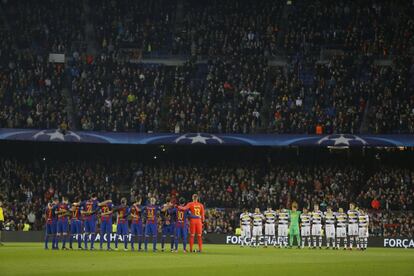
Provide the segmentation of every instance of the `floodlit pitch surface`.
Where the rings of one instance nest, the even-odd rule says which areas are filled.
[[[305,249],[245,248],[229,245],[205,245],[205,252],[200,254],[161,252],[124,252],[123,250],[111,252],[103,251],[61,251],[44,250],[42,243],[7,243],[0,248],[0,275],[118,275],[194,275],[198,276],[205,275],[253,275],[257,276],[274,275],[328,275],[332,276],[345,275],[398,275],[414,275],[414,249],[387,249],[371,248],[364,252],[356,251],[313,250]]]

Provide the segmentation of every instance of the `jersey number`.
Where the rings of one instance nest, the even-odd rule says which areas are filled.
[[[194,208],[195,214],[196,216],[200,216],[201,212],[200,209],[201,208],[197,206],[195,207]]]
[[[147,217],[151,219],[154,218],[154,209],[148,209],[147,215],[149,216]]]
[[[178,212],[178,219],[179,221],[183,221],[184,217],[184,213],[182,212]]]

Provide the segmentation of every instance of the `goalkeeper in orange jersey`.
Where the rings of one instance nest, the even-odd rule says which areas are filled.
[[[183,209],[189,209],[191,213],[190,218],[190,252],[193,252],[194,239],[195,235],[197,235],[198,245],[198,252],[202,252],[202,238],[203,224],[205,219],[204,208],[203,204],[201,204],[198,200],[198,196],[199,195],[195,194],[191,197],[193,201],[187,204]]]

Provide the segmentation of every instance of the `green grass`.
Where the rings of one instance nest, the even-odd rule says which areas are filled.
[[[119,251],[115,252],[97,251],[45,251],[41,243],[6,243],[0,250],[0,275],[44,275],[48,274],[59,275],[115,275],[119,276],[128,275],[193,275],[197,276],[208,275],[218,276],[223,275],[254,275],[258,276],[277,275],[328,275],[332,276],[345,275],[414,275],[414,250],[406,249],[387,249],[371,248],[363,252],[357,251],[309,250],[265,248],[242,248],[230,245],[205,245],[203,254],[190,254],[163,252],[129,252]]]

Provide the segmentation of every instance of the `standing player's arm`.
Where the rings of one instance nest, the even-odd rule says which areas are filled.
[[[62,208],[57,208],[56,214],[61,215],[66,215],[68,211],[68,210],[63,208],[61,209]]]
[[[113,212],[114,211],[109,211],[107,212],[101,213],[102,216],[107,216],[112,214]]]
[[[192,206],[192,202],[190,202],[185,205],[186,206],[180,207],[185,210],[191,209],[189,208]]]
[[[80,207],[80,212],[83,216],[84,215],[88,213],[84,210],[84,206],[82,204]]]
[[[137,217],[139,216],[134,213],[130,212],[130,217],[135,218],[139,218]]]
[[[156,215],[159,221],[157,222],[161,223],[162,221],[162,215],[163,217],[162,211],[163,213],[166,209],[167,211],[167,208],[163,206],[162,208],[159,206],[157,206],[156,210],[155,208]]]
[[[144,224],[147,222],[147,213],[146,213],[147,211],[146,206],[144,206],[142,207],[141,216],[142,220]]]
[[[110,209],[112,210],[108,210],[107,212],[101,212],[102,217],[103,216],[107,216],[113,214],[113,209]]]
[[[202,223],[204,223],[205,219],[204,205],[201,205],[201,215]]]
[[[288,228],[288,230],[289,232],[292,222],[290,214],[291,210],[287,210],[288,218],[287,217],[288,224],[287,222]]]
[[[85,212],[87,215],[91,215],[99,212],[99,208],[94,208],[96,209],[93,209],[89,211],[85,211]]]
[[[166,211],[169,207],[171,205],[166,204],[165,203],[161,209],[160,207],[161,212],[162,212]]]
[[[98,202],[95,207],[92,211],[92,214],[97,213],[100,211],[99,204]]]
[[[58,210],[57,211],[56,209],[55,214],[59,215],[64,213],[67,211],[65,210],[61,209],[63,210],[60,209]]]
[[[68,208],[65,210],[64,215],[64,216],[71,217],[72,213],[71,215],[71,210],[69,209],[69,205]]]
[[[63,216],[67,216],[71,213],[70,212],[69,210],[63,210],[59,211],[59,214]]]
[[[139,215],[135,213],[132,212],[132,208],[131,206],[130,211],[128,217],[134,219],[138,219],[139,217]],[[140,211],[142,210],[141,207],[137,207],[137,210]]]
[[[99,209],[94,209],[90,211],[85,212],[89,215],[91,215],[99,212]]]
[[[90,212],[85,210],[86,206],[85,204],[87,203],[84,201],[80,203],[80,210],[82,215],[89,215],[90,213]]]
[[[322,220],[321,218],[322,227],[323,231],[326,231],[326,216],[323,212],[322,214]]]
[[[98,203],[98,207],[101,207],[107,204],[108,203],[112,203],[112,200],[105,200],[105,201]]]
[[[56,215],[57,213],[58,206],[56,205],[52,207],[52,213]]]
[[[144,208],[143,206],[136,206],[137,211],[140,212],[141,212],[141,217],[144,209]],[[138,219],[139,218],[139,214],[137,213],[135,213],[131,212],[131,216]]]

